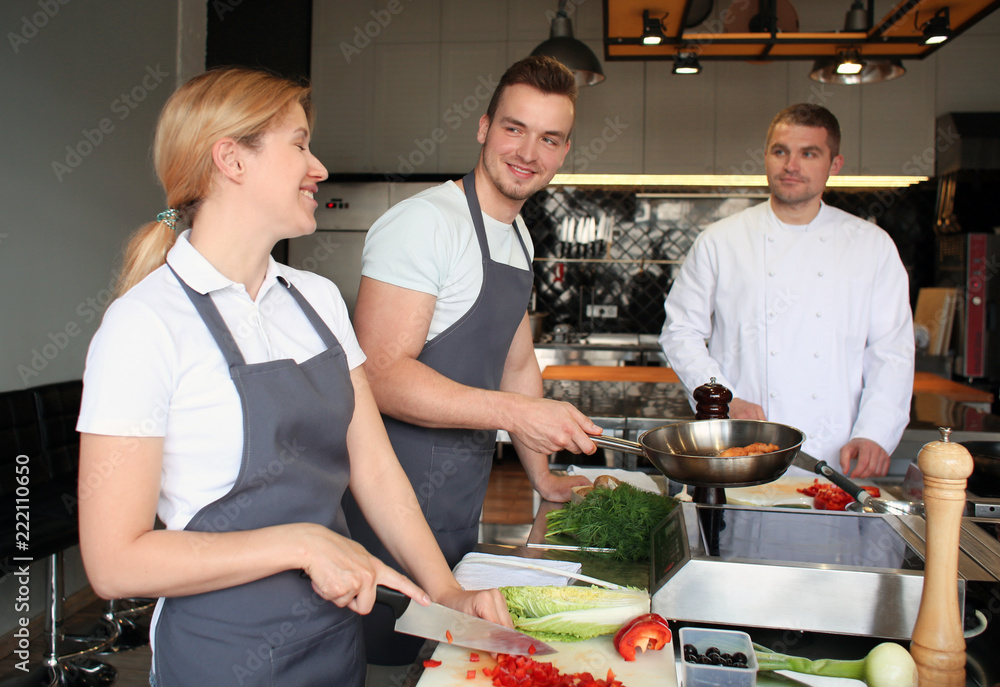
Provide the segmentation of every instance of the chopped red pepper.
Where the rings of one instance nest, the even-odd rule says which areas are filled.
[[[467,672],[466,679],[468,680],[472,680],[476,678],[477,672],[476,670],[468,670]]]
[[[803,489],[798,489],[797,491],[814,498],[814,507],[818,510],[835,510],[842,511],[855,499],[842,489],[829,483],[820,483],[819,479],[814,479],[814,483]],[[866,486],[863,488],[873,497],[880,498],[880,491],[878,487]]]
[[[615,678],[613,671],[609,670],[607,679],[595,679],[591,673],[587,672],[564,675],[550,663],[537,662],[530,657],[499,654],[497,658],[498,665],[492,672],[492,684],[496,687],[623,687],[622,683]]]
[[[531,644],[528,649],[528,653],[529,655],[533,655],[536,653],[536,649],[534,644]]]
[[[672,634],[668,624],[659,614],[649,613],[638,617],[627,623],[617,632],[613,640],[614,646],[620,655],[627,661],[636,661],[636,650],[660,650],[672,640]]]
[[[428,668],[437,667],[441,665],[441,661],[436,660],[432,659],[425,659],[423,662],[423,667]]]
[[[479,662],[480,658],[479,654],[474,652],[470,653],[469,661],[472,662]]]
[[[450,630],[446,630],[446,635],[445,633],[446,639],[448,644],[451,644],[453,641],[453,636]]]

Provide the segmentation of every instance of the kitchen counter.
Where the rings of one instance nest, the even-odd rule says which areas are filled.
[[[746,631],[755,642],[780,652],[811,658],[862,659],[882,639],[850,635],[722,625],[717,627]],[[541,563],[547,560],[575,560],[582,563],[584,574],[622,584],[649,587],[649,568],[647,564],[622,564],[567,551],[528,547],[480,544],[476,550],[487,553],[537,559]],[[1000,682],[1000,655],[995,651],[1000,642],[1000,623],[995,622],[997,614],[992,614],[991,623],[983,634],[967,640],[967,685],[990,687]],[[423,680],[422,660],[436,654],[439,645],[428,641],[410,672],[404,687],[435,685],[490,684],[479,674],[471,683],[465,681],[464,664],[449,680],[436,671]],[[824,685],[828,687],[861,687],[864,683],[842,679],[820,678],[785,672],[794,682],[782,679],[781,674],[759,674],[759,685]],[[650,684],[665,685],[680,684],[680,658],[679,629],[686,626],[709,627],[703,623],[691,623],[670,619],[673,635],[676,682],[662,672],[662,662],[657,662],[655,674],[650,674]],[[600,675],[601,666],[580,666]],[[544,502],[545,510],[561,506]],[[999,591],[994,591],[991,598],[997,599]],[[468,654],[456,651],[455,656]],[[430,670],[439,671],[446,666]]]
[[[674,421],[694,420],[694,414],[684,390],[672,369],[664,367],[647,366],[549,365],[542,371],[545,397],[570,402],[601,426],[617,436],[633,439],[641,432]],[[952,441],[1000,440],[1000,417],[989,412],[992,394],[960,384],[930,373],[918,372],[915,376],[910,422],[892,458],[891,475],[903,475],[924,444],[939,438],[938,427],[952,427]]]

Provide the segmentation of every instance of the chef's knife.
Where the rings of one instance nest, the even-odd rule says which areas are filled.
[[[557,652],[552,647],[519,631],[494,623],[433,603],[428,606],[412,603],[409,597],[396,590],[378,585],[375,600],[390,607],[396,620],[394,629],[398,632],[487,652],[523,655],[544,655]]]

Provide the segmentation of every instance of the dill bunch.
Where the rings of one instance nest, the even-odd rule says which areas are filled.
[[[581,546],[614,549],[608,556],[615,560],[635,562],[648,559],[651,533],[654,527],[668,515],[677,503],[675,499],[639,489],[627,483],[621,483],[615,488],[593,488],[580,503],[569,503],[559,510],[550,511],[546,516],[547,524],[546,538],[559,535],[571,536],[577,540]]]

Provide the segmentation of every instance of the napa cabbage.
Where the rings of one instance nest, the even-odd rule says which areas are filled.
[[[611,590],[593,586],[520,586],[500,588],[514,623],[515,628],[542,641],[575,641],[616,632],[622,625],[636,617],[649,612],[650,608],[649,594],[645,590],[631,589]]]

